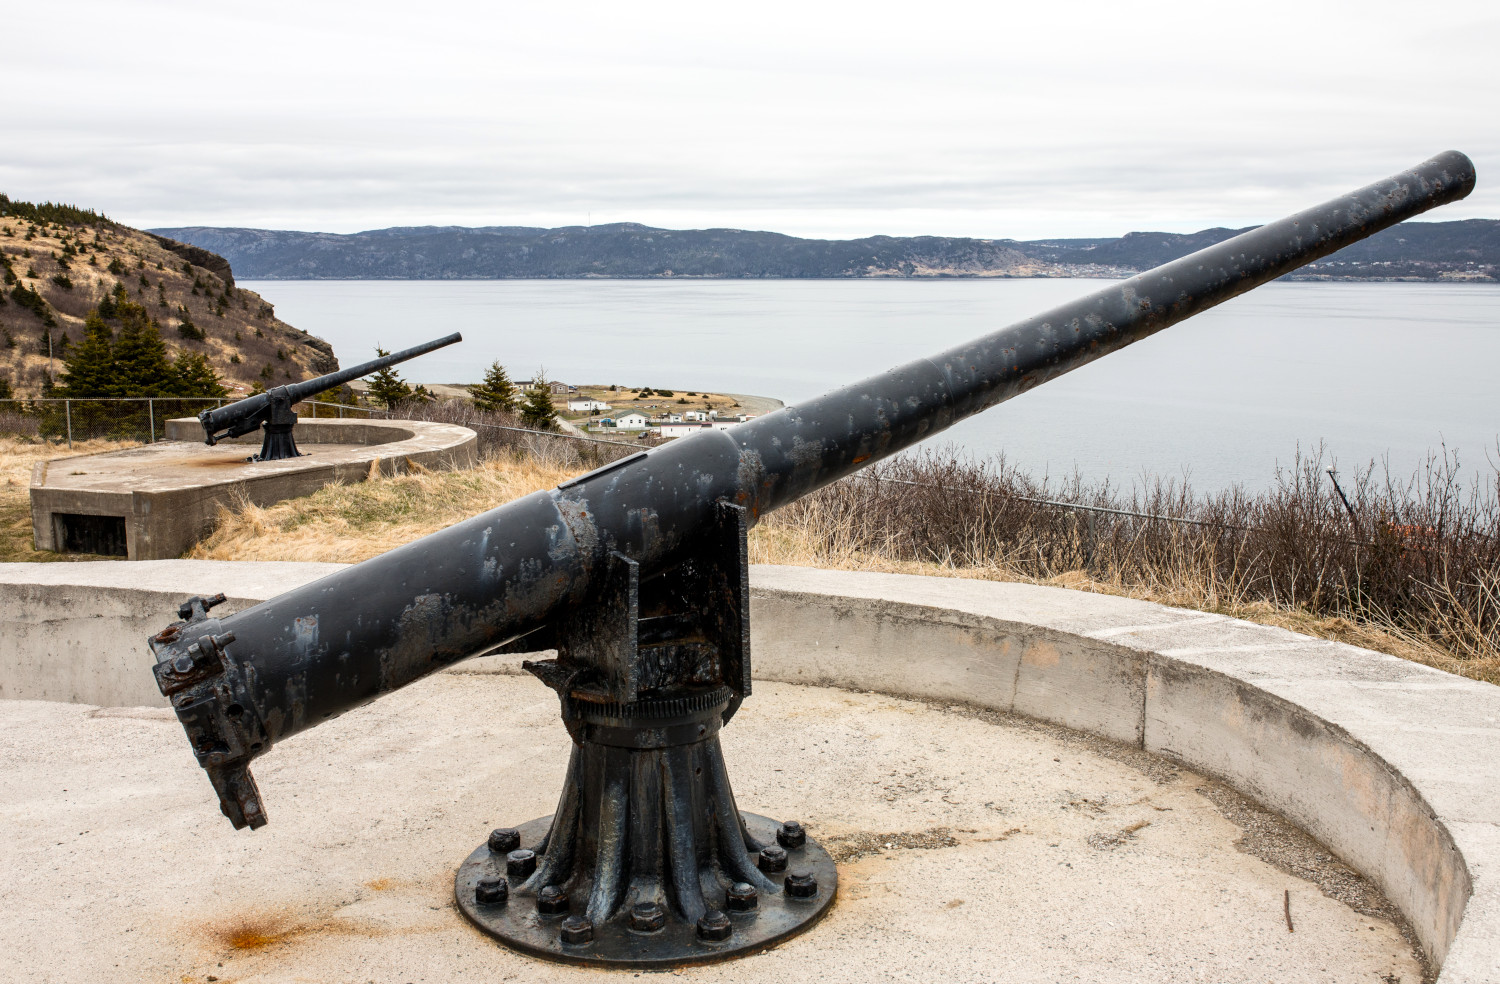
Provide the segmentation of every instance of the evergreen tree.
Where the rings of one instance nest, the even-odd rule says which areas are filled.
[[[393,366],[388,366],[373,374],[370,378],[369,393],[371,398],[383,405],[388,410],[394,409],[395,405],[412,396],[412,390],[401,378]],[[378,346],[376,348],[377,356],[383,357],[391,353]]]
[[[115,374],[112,331],[97,312],[89,315],[85,323],[85,335],[83,341],[73,348],[70,358],[65,360],[60,389],[61,395],[68,397],[105,397],[122,395]]]
[[[481,411],[493,413],[497,412],[512,413],[518,412],[519,398],[515,387],[504,368],[499,362],[495,361],[488,370],[482,383],[470,387],[470,392],[475,408]]]
[[[522,420],[525,426],[541,430],[550,430],[555,428],[555,411],[546,381],[538,378],[531,389],[527,391],[520,409]]]
[[[191,353],[183,351],[177,357],[172,368],[173,395],[181,397],[202,397],[223,398],[229,396],[220,378],[202,353]]]
[[[115,372],[120,386],[126,391],[121,395],[154,397],[172,395],[176,378],[157,322],[148,315],[144,307],[129,300],[117,301],[115,306],[122,325],[114,347]]]

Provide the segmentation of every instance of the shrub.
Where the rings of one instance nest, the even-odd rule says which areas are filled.
[[[201,342],[206,341],[206,334],[189,319],[184,318],[178,325],[176,330],[178,335],[186,340]]]
[[[72,280],[64,274],[60,273],[55,275],[51,278],[51,282],[62,289],[70,291],[74,288],[74,284]]]
[[[119,258],[115,256],[111,261],[106,268],[112,275],[119,276],[124,274],[126,268]]]

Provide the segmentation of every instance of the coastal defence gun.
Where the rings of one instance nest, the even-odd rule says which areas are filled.
[[[234,827],[260,827],[268,817],[247,765],[276,743],[456,662],[483,654],[556,649],[557,657],[523,664],[557,694],[573,751],[555,814],[494,832],[457,869],[454,897],[468,920],[509,946],[555,960],[641,969],[710,961],[760,950],[810,926],[833,902],[838,876],[831,858],[796,821],[777,822],[740,810],[730,787],[718,735],[751,692],[746,531],[767,513],[941,431],[963,419],[1421,212],[1467,196],[1476,180],[1469,158],[1450,151],[1384,180],[1123,281],[955,348],[723,431],[706,432],[625,458],[548,490],[527,496],[223,619],[208,615],[222,595],[185,602],[178,621],[152,639],[156,675]]]
[[[378,358],[359,365],[301,382],[284,385],[224,406],[201,412],[198,418],[204,429],[206,445],[212,446],[222,439],[242,436],[264,427],[262,449],[251,461],[271,461],[300,457],[293,434],[298,417],[291,407],[326,390],[340,386],[379,370],[463,340],[459,332]]]

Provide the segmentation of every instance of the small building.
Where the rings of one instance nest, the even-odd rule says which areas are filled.
[[[707,415],[704,411],[691,410],[683,412],[682,416],[684,421],[704,421],[708,419]]]
[[[659,428],[661,438],[668,439],[687,436],[708,429],[711,425],[705,422],[684,422],[662,423]]]
[[[648,421],[644,414],[636,412],[629,412],[614,418],[614,425],[617,429],[632,430],[645,430],[648,425]]]
[[[601,401],[590,399],[569,399],[567,403],[568,410],[572,412],[580,412],[607,411],[613,409],[611,405]]]

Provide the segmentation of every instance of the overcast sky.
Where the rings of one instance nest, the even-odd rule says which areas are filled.
[[[742,227],[839,238],[885,233],[1030,238],[1247,225],[1271,219],[1455,147],[1475,159],[1481,183],[1472,197],[1429,218],[1500,217],[1500,3],[1459,0],[1431,7],[1405,2],[1118,3],[709,3],[279,2],[216,4],[170,0],[0,0],[1,192],[96,207],[133,226],[234,225],[346,232],[404,224],[555,225],[632,221],[670,227]]]

